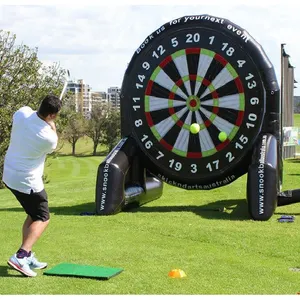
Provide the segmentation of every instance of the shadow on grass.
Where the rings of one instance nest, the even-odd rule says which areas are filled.
[[[250,220],[251,218],[248,212],[248,206],[245,199],[229,199],[227,200],[221,200],[204,205],[169,206],[137,206],[132,204],[125,209],[122,213],[153,213],[186,212],[191,212],[203,218],[210,219],[235,220]],[[93,213],[95,213],[95,202],[90,202],[77,205],[69,206],[50,207],[50,213],[54,215],[60,215],[79,216],[83,213],[89,213],[84,216],[89,216]],[[300,213],[294,213],[291,204],[291,209],[289,212],[289,207],[285,207],[285,212],[275,212],[274,215],[300,215]],[[19,207],[13,208],[1,208],[0,211],[23,212],[23,208]]]
[[[294,159],[290,159],[286,160],[287,162],[296,163],[300,163],[300,158],[292,158]]]
[[[230,200],[222,200],[210,203],[210,204],[199,206],[194,205],[178,206],[137,206],[133,204],[127,207],[124,211],[124,213],[157,213],[180,212],[191,212],[202,217],[209,219],[216,219],[239,220],[246,220],[250,219],[248,212],[247,204],[245,200],[241,199],[232,199]],[[50,207],[50,213],[56,215],[71,215],[78,216],[82,213],[95,213],[95,202],[89,202],[73,206],[68,206]],[[20,206],[15,208],[1,208],[0,211],[4,211],[23,212],[23,210]]]
[[[81,153],[73,155],[71,154],[73,153],[64,153],[56,152],[49,155],[49,156],[54,158],[57,157],[85,157],[102,156],[107,156],[109,152],[107,148],[106,150],[97,151],[95,155],[94,156],[91,152],[87,153]]]
[[[195,206],[197,205],[177,206],[155,206],[149,207],[145,206],[128,208],[124,212],[131,213],[135,213],[139,212],[148,213],[154,212],[152,213],[183,212],[191,212],[204,218],[210,219],[241,220],[249,220],[250,218],[246,201],[245,199],[229,199],[227,200],[222,200],[210,203],[211,204]]]
[[[59,215],[80,215],[80,213],[85,212],[95,212],[95,202],[90,202],[92,203],[84,203],[79,205],[69,206],[63,206],[53,207],[49,206],[50,214]],[[13,208],[2,208],[1,207],[0,212],[4,211],[17,212],[24,212],[25,215],[24,209],[21,207],[15,207]]]
[[[13,277],[26,278],[26,277],[16,271],[15,270],[13,274],[9,274],[8,271],[9,270],[14,270],[8,266],[4,266],[0,265],[0,277]]]
[[[70,153],[66,154],[62,153],[57,153],[50,156],[50,157],[54,158],[59,157],[79,157],[77,158],[86,157],[92,157],[103,156],[107,156],[109,152],[106,150],[104,151],[100,151],[96,152],[96,154],[94,155],[90,153],[88,154],[82,153],[73,155]]]

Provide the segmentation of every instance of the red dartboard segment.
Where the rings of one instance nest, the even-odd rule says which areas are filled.
[[[219,62],[225,67],[227,65],[228,61],[220,55],[219,54],[215,54],[214,58]]]
[[[220,144],[216,146],[217,151],[220,151],[226,147],[230,142],[230,140],[228,139],[226,140]]]
[[[176,122],[176,125],[180,126],[178,127],[183,127],[184,124],[183,121],[179,120]]]
[[[172,100],[174,100],[175,96],[175,93],[171,92],[169,95],[169,99]]]
[[[196,81],[197,77],[197,75],[195,74],[191,74],[190,73],[189,78],[191,81]]]
[[[163,148],[164,146],[167,150],[172,151],[173,147],[173,146],[169,144],[162,138],[159,142],[163,145]]]
[[[187,48],[189,49],[185,49],[185,52],[187,55],[192,54],[200,54],[201,50],[201,48]]]
[[[169,112],[170,116],[171,116],[175,114],[175,110],[174,107],[169,107]]]
[[[153,126],[154,126],[153,120],[151,114],[149,112],[145,112],[146,119],[148,124],[150,128]]]
[[[235,125],[238,126],[240,126],[242,124],[244,116],[244,111],[239,111],[238,113],[238,117]]]
[[[238,91],[240,94],[244,93],[244,90],[243,85],[240,78],[238,77],[236,78],[234,79],[236,80],[234,80],[237,87]]]
[[[218,115],[219,109],[219,107],[214,106],[212,112],[213,114]]]
[[[145,94],[146,96],[150,96],[151,94],[152,89],[153,85],[154,82],[151,80],[149,80],[146,88]]]
[[[171,55],[169,56],[162,61],[159,65],[162,69],[170,62],[172,61],[172,56]]]
[[[204,123],[205,127],[209,127],[212,123],[208,118]]]
[[[218,99],[219,97],[218,93],[216,91],[212,91],[214,92],[211,92],[211,94],[213,98],[214,99]]]
[[[179,87],[183,85],[184,83],[182,79],[179,79],[175,84]]]
[[[200,152],[188,152],[187,154],[187,158],[194,158],[199,159],[197,158],[202,158],[202,153]]]
[[[211,82],[205,78],[202,80],[202,84],[206,86],[207,88],[211,83]]]

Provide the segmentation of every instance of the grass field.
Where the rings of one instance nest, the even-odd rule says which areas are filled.
[[[300,127],[300,114],[294,114],[294,127]]]
[[[20,231],[25,215],[14,197],[6,190],[0,190],[0,236],[1,240],[0,281],[0,295],[23,294],[70,294],[265,294],[295,294],[300,291],[300,272],[291,272],[289,268],[300,267],[299,247],[300,203],[278,208],[274,216],[267,222],[251,221],[248,215],[245,197],[246,175],[228,186],[209,191],[186,191],[165,184],[163,197],[131,212],[125,212],[112,216],[80,216],[81,212],[94,211],[95,185],[97,168],[104,156],[90,156],[91,148],[89,141],[80,140],[77,153],[85,156],[71,157],[70,148],[66,143],[61,151],[65,154],[54,158],[50,157],[47,161],[46,173],[50,181],[46,186],[52,215],[50,224],[42,238],[37,243],[34,250],[39,258],[48,262],[50,268],[63,262],[125,268],[121,274],[107,281],[65,277],[45,276],[41,270],[36,278],[25,278],[15,271],[8,268],[6,261],[20,245]],[[285,160],[283,189],[291,189],[300,187],[300,159]],[[171,279],[167,275],[172,268],[184,269],[188,277],[181,279]],[[282,214],[292,214],[296,216],[294,223],[278,223],[277,218]],[[224,212],[211,210],[224,207],[228,209]]]

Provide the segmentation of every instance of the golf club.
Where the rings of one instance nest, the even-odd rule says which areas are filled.
[[[64,85],[61,93],[59,98],[61,101],[66,91],[67,86],[68,82],[70,79],[70,74],[69,70],[66,70],[65,79]]]

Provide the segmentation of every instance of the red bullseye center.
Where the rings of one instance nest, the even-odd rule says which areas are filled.
[[[190,102],[190,106],[194,108],[195,107],[197,106],[197,101],[194,99],[193,98]]]

